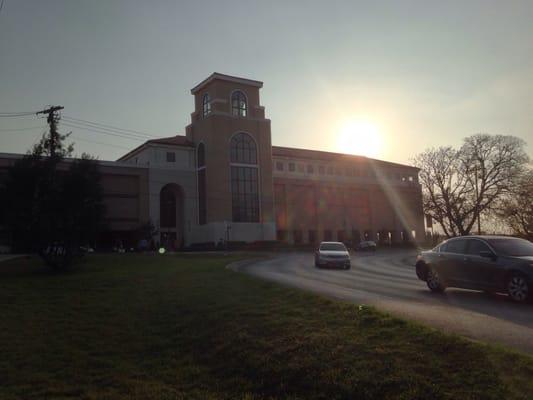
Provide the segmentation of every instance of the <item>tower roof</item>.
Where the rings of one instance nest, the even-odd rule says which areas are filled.
[[[191,94],[194,94],[210,83],[215,80],[219,80],[243,84],[260,88],[263,86],[263,82],[239,77],[231,76],[215,72],[191,89]]]

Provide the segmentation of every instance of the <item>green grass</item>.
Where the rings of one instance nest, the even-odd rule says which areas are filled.
[[[38,259],[8,261],[0,266],[0,399],[57,399],[72,398],[95,399],[135,398],[140,399],[262,399],[279,398],[302,399],[529,399],[533,397],[533,358],[478,344],[395,318],[367,307],[363,308],[280,286],[225,269],[225,265],[236,258],[220,256],[143,256],[131,255],[86,257],[82,264],[69,273],[57,275],[46,273]]]

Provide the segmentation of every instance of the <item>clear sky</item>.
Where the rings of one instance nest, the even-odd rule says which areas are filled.
[[[262,102],[272,123],[272,141],[277,145],[336,151],[367,153],[382,159],[406,163],[416,153],[430,146],[459,145],[463,137],[479,132],[516,135],[529,142],[528,153],[533,156],[533,1],[287,1],[136,1],[6,0],[0,14],[0,112],[36,111],[50,104],[65,106],[63,115],[161,136],[183,135],[194,104],[189,89],[214,71],[263,81]],[[40,135],[44,119],[32,118],[0,118],[0,152],[25,152]],[[142,142],[63,126],[62,131],[72,131],[78,152],[86,151],[103,159],[114,159]],[[353,140],[355,134],[369,136]]]

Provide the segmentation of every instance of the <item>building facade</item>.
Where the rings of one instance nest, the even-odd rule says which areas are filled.
[[[190,90],[194,100],[194,109],[185,135],[146,141],[114,162],[101,162],[108,222],[113,226],[110,235],[124,236],[140,225],[151,221],[159,233],[153,240],[178,248],[223,241],[244,242],[280,241],[295,244],[312,244],[323,240],[356,241],[364,239],[390,243],[404,242],[423,238],[424,230],[421,190],[418,180],[418,169],[410,166],[344,154],[271,146],[271,124],[260,101],[262,82],[215,73]],[[10,163],[4,160],[0,169]]]

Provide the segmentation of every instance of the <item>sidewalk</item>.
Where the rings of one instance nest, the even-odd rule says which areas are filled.
[[[26,254],[0,254],[0,263],[4,262],[5,261],[26,256]]]

